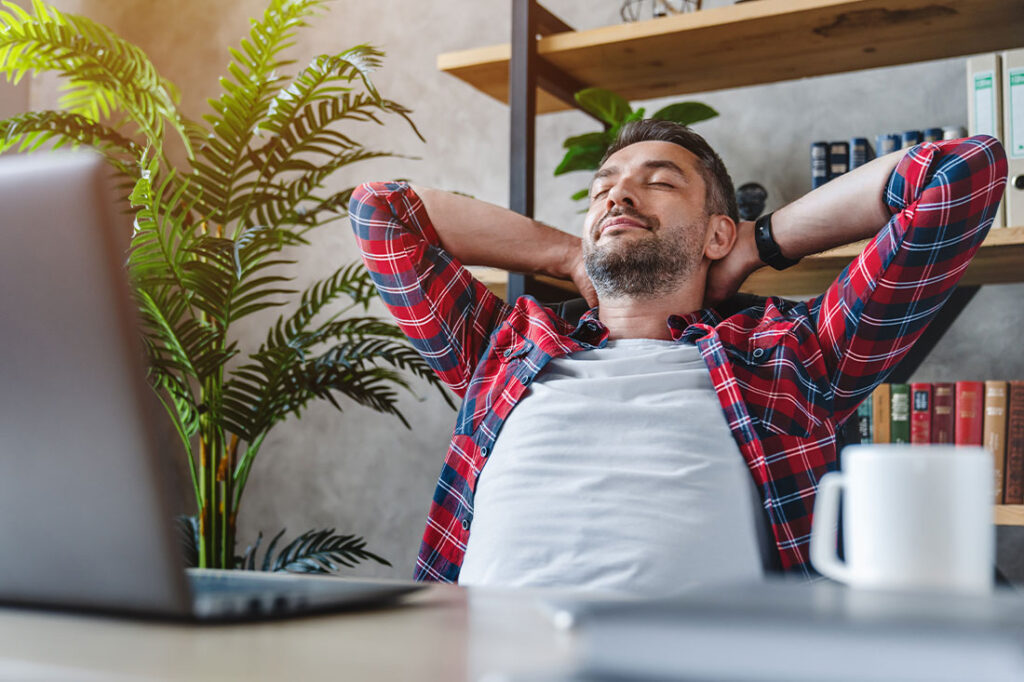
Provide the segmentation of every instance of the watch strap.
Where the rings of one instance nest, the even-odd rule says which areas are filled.
[[[758,218],[755,222],[754,231],[755,241],[760,259],[766,264],[777,270],[783,270],[798,263],[800,259],[790,259],[783,256],[780,249],[773,236],[771,222],[772,212]]]

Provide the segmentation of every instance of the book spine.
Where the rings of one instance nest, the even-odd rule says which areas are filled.
[[[933,383],[933,394],[932,427],[931,444],[954,444],[954,432],[955,426],[954,421],[955,387],[953,383]]]
[[[873,438],[874,443],[889,443],[891,436],[891,385],[887,383],[882,383],[872,392],[872,402],[873,412],[872,416]]]
[[[901,138],[901,148],[906,149],[921,143],[923,140],[923,133],[919,130],[909,130],[903,132]]]
[[[848,143],[844,141],[836,141],[830,143],[829,150],[829,180],[846,173],[850,168],[850,147]]]
[[[1004,477],[1006,446],[1006,427],[1007,381],[985,381],[984,399],[983,438],[984,447],[992,454],[995,473],[994,482],[994,504],[1001,504],[1004,496]]]
[[[811,163],[811,176],[812,188],[816,188],[821,186],[827,182],[829,178],[829,144],[826,142],[813,142],[810,147]]]
[[[910,443],[910,388],[909,384],[893,383],[891,387],[891,410],[890,443]]]
[[[849,170],[852,170],[867,163],[874,157],[873,151],[867,138],[861,137],[854,137],[849,142]]]
[[[900,149],[902,138],[900,134],[881,134],[876,137],[876,151],[879,157]]]
[[[933,394],[931,383],[916,382],[911,385],[911,408],[910,443],[915,444],[925,445],[931,443],[931,429]]]
[[[873,437],[874,437],[872,425],[873,407],[872,395],[868,395],[866,399],[858,406],[857,415],[858,429],[860,437],[861,444],[869,444],[874,442]]]
[[[960,381],[955,384],[956,397],[955,418],[955,445],[974,445],[981,446],[983,442],[983,401],[984,383],[979,381]]]
[[[1007,420],[1005,494],[1004,499],[1004,504],[1024,504],[1024,381],[1010,381],[1009,386]]]

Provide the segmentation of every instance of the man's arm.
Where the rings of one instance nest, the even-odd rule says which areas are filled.
[[[884,199],[886,183],[899,162],[906,154],[905,149],[875,159],[833,180],[774,212],[772,216],[772,232],[783,256],[795,259],[872,237],[887,223],[892,214]],[[734,294],[750,274],[767,265],[760,260],[755,242],[753,221],[741,221],[737,227],[737,241],[730,254],[710,267],[705,299],[708,306],[720,303]]]
[[[354,190],[349,209],[350,221],[364,261],[382,299],[402,331],[441,379],[459,395],[463,395],[492,333],[508,315],[511,309],[465,270],[464,264],[491,266],[574,279],[589,286],[579,252],[579,239],[497,206],[458,195],[399,183],[365,183]]]
[[[443,247],[464,265],[479,265],[530,274],[542,274],[561,279],[572,280],[591,305],[596,305],[596,297],[583,265],[580,238],[553,228],[504,208],[465,196],[413,185],[412,190],[422,199]]]
[[[861,254],[853,260],[822,295],[808,302],[833,395],[833,414],[837,423],[845,419],[900,361],[944,304],[989,230],[1005,185],[1007,169],[1004,151],[998,141],[985,135],[919,145],[910,150],[885,156],[832,181],[773,214],[773,233],[784,256],[794,258],[873,236]],[[753,242],[752,224],[741,224],[736,269],[747,274],[761,266]]]

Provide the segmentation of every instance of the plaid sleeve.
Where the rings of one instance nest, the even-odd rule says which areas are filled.
[[[893,217],[869,243],[861,254],[848,265],[823,295],[809,303],[831,385],[835,423],[843,422],[872,390],[888,376],[944,304],[988,232],[1005,187],[1007,167],[1004,151],[998,140],[985,136],[920,144],[909,151],[890,176],[884,195]]]
[[[419,353],[453,391],[462,397],[493,330],[508,314],[508,306],[472,276],[463,266],[441,247],[439,238],[421,200],[407,183],[366,183],[355,189],[349,207],[349,215],[362,257],[383,301],[399,326]]]

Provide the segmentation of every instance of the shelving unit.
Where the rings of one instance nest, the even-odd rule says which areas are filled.
[[[574,108],[573,93],[588,86],[610,89],[632,101],[752,85],[1024,47],[1024,5],[1018,0],[763,0],[578,32],[532,0],[512,0],[512,43],[440,54],[437,67],[511,107],[510,208],[524,215],[533,216],[534,178],[534,116]],[[992,230],[961,281],[961,286],[891,378],[908,377],[982,284],[1024,282],[1024,225]],[[800,296],[820,293],[859,252],[863,244],[852,244],[808,257],[783,273],[766,267],[749,278],[742,289],[751,293]],[[511,299],[528,292],[545,301],[576,295],[570,283],[497,271],[476,273],[496,294]],[[995,512],[998,525],[1024,525],[1024,506],[998,506]]]

